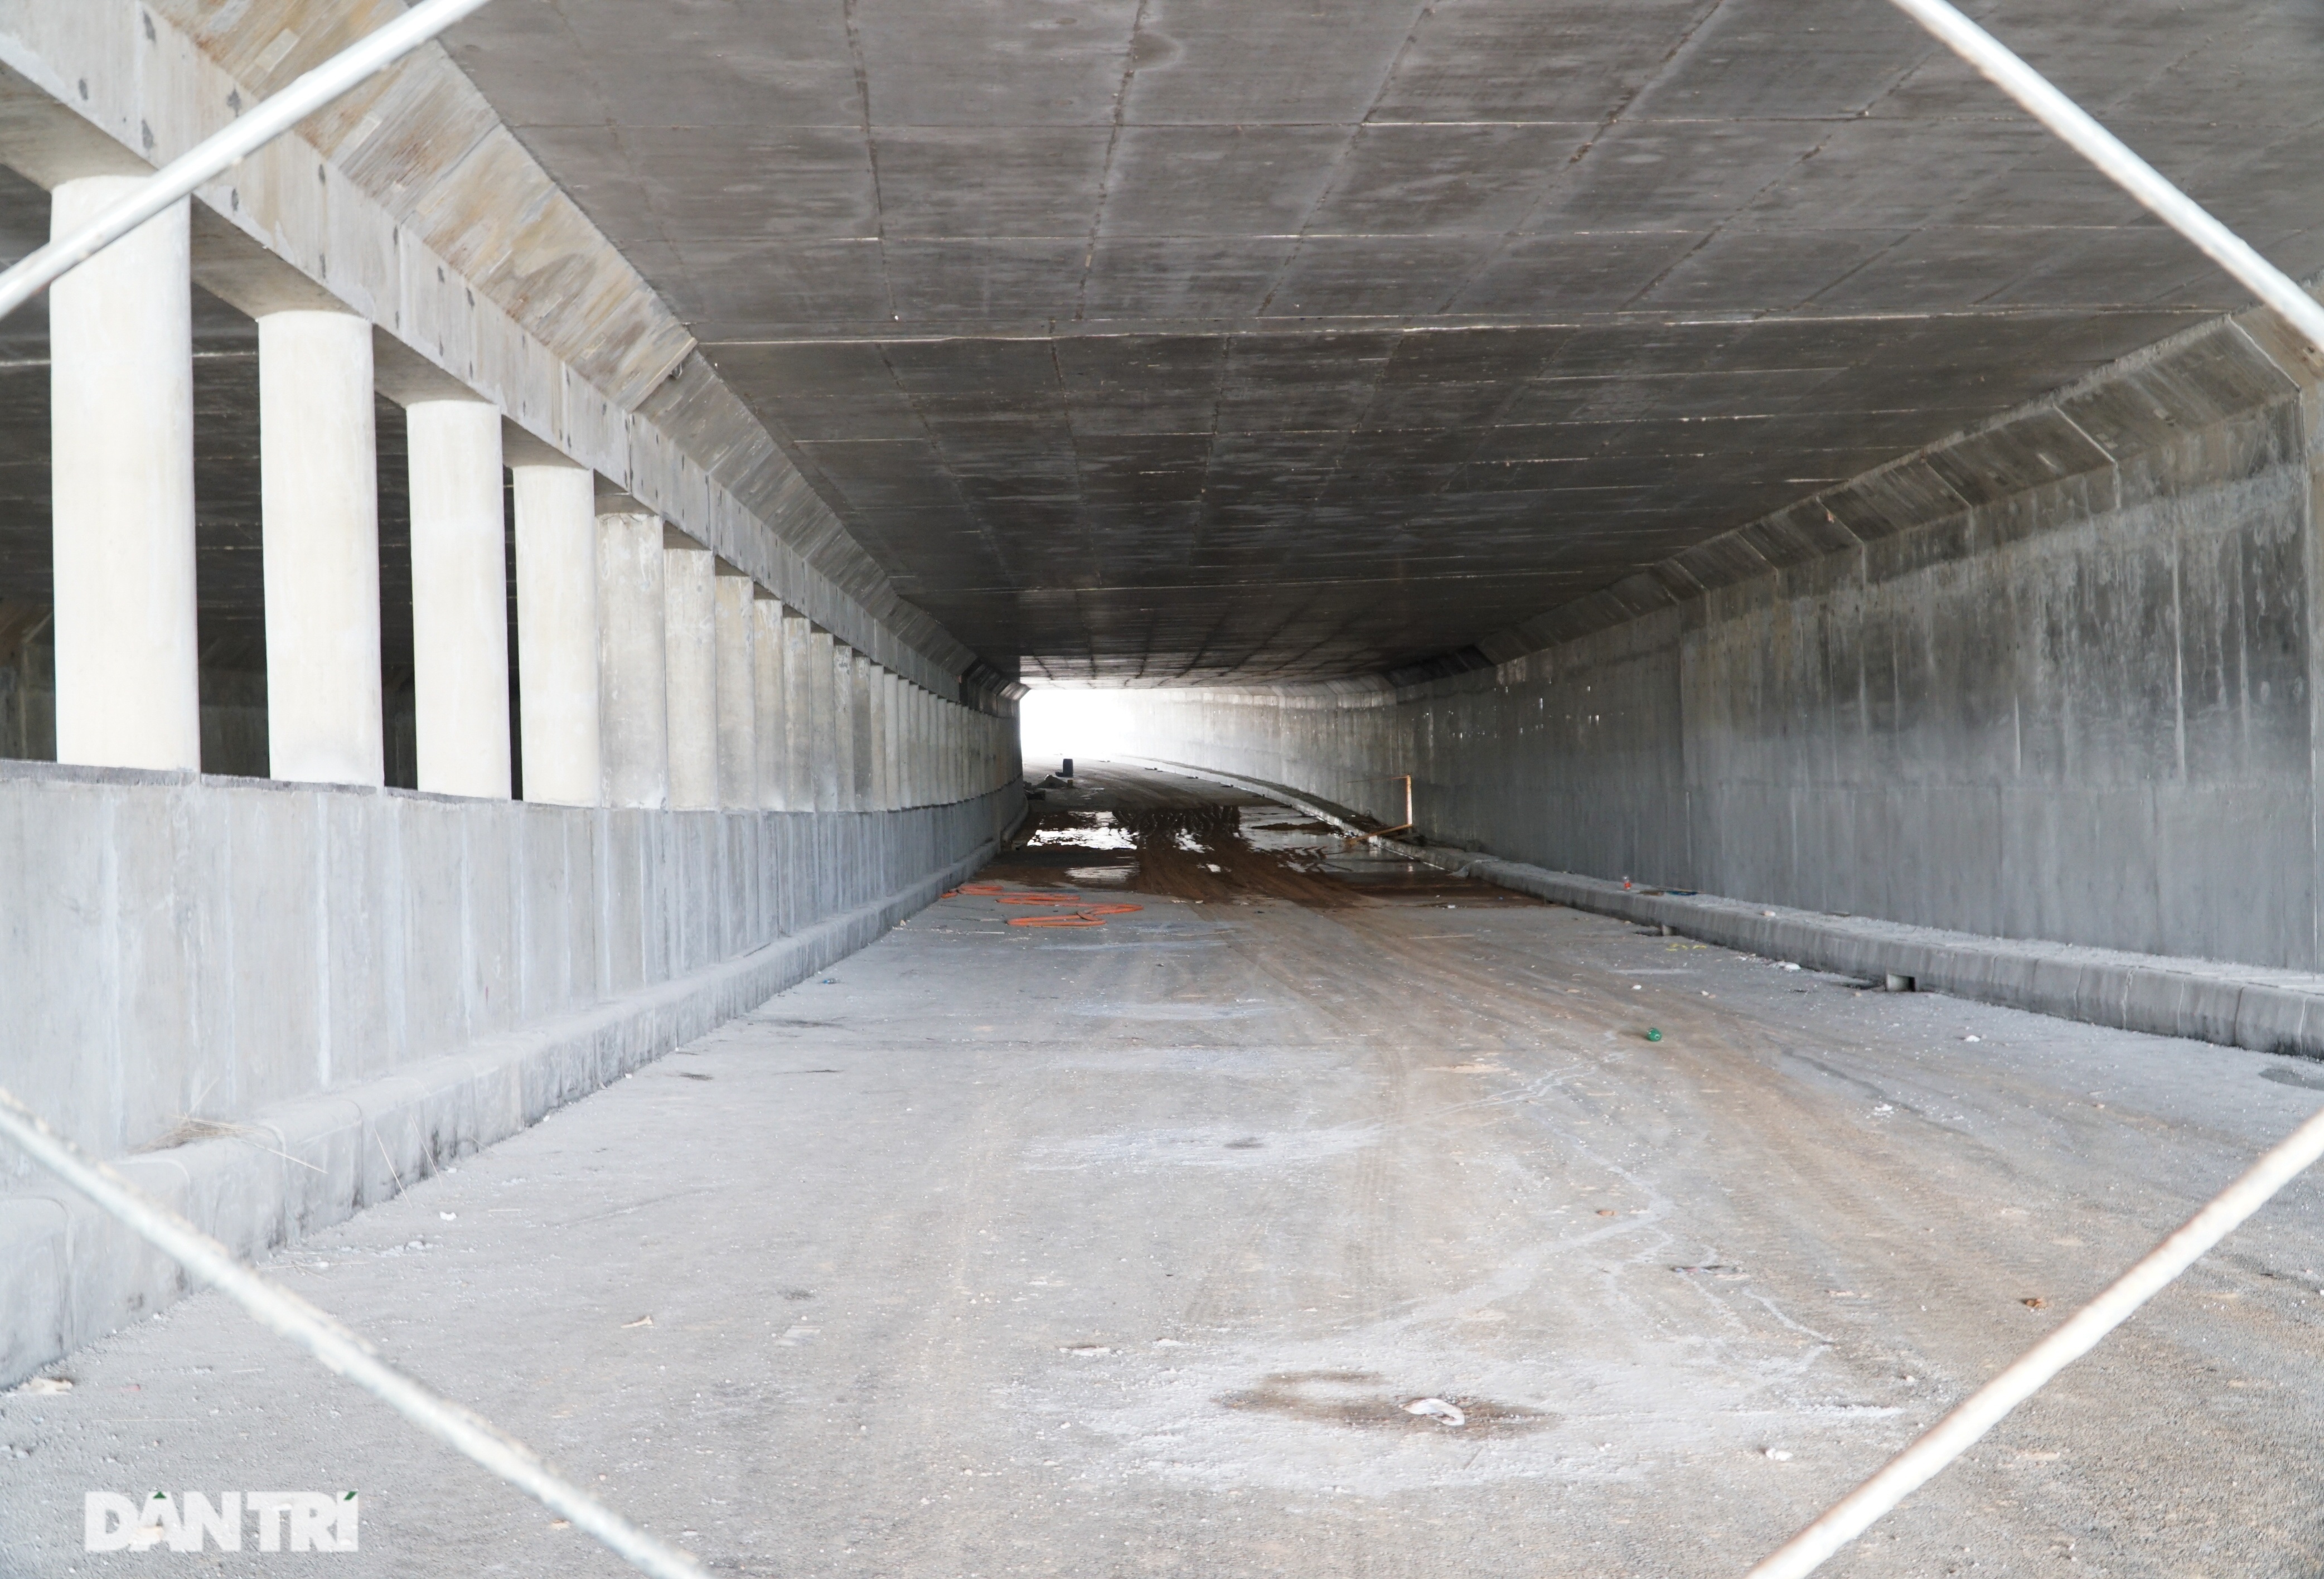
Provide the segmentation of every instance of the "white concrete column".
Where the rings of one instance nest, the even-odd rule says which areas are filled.
[[[951,749],[952,719],[955,709],[950,702],[939,699],[933,722],[928,747],[932,772],[936,781],[936,796],[940,802],[949,803],[957,798]]]
[[[512,786],[508,654],[507,525],[498,408],[477,401],[426,401],[407,407],[410,504],[417,779],[421,790],[505,799]]]
[[[60,762],[161,770],[199,770],[200,737],[195,564],[189,208],[182,200],[56,282],[49,291],[56,744]],[[51,194],[51,236],[70,233],[140,183],[141,177],[95,176],[61,182]]]
[[[664,584],[669,778],[669,804],[673,808],[712,809],[719,804],[719,770],[715,555],[673,528],[666,532]]]
[[[946,799],[939,754],[938,732],[948,704],[943,697],[932,694],[928,698],[923,720],[923,734],[920,747],[925,790],[927,799],[933,803],[941,803]]]
[[[816,761],[820,746],[816,723],[811,623],[805,616],[786,610],[782,617],[784,709],[786,719],[786,791],[788,809],[810,812],[817,808]]]
[[[837,678],[844,653],[829,633],[813,629],[809,636],[813,725],[810,747],[815,785],[814,808],[821,813],[844,809],[841,786],[846,781],[844,743]]]
[[[891,698],[890,740],[893,803],[899,808],[912,806],[908,746],[914,688],[901,675],[891,675]]]
[[[762,592],[754,597],[752,607],[756,715],[755,725],[757,805],[765,810],[792,809],[789,790],[789,749],[784,615],[781,603]]]
[[[904,804],[908,807],[926,807],[928,796],[920,785],[920,734],[924,734],[923,722],[927,716],[927,692],[909,681],[904,681],[904,740],[896,759],[904,766]]]
[[[519,716],[522,789],[527,801],[576,806],[596,806],[604,796],[601,709],[598,539],[593,471],[574,465],[523,464],[512,468],[516,544]]]
[[[834,662],[834,754],[835,761],[837,809],[851,812],[863,809],[857,788],[857,733],[855,720],[854,653],[852,649],[835,642]]]
[[[916,724],[914,752],[920,799],[923,802],[932,804],[940,800],[932,770],[929,745],[935,718],[941,706],[941,700],[932,693],[922,692]]]
[[[381,622],[372,325],[363,317],[325,310],[288,310],[262,316],[258,327],[261,506],[270,776],[280,780],[375,786],[384,782],[380,633]]]
[[[874,809],[890,810],[894,808],[891,756],[889,748],[890,716],[890,678],[883,667],[874,663],[869,666],[867,678],[871,748],[871,804]]]
[[[666,668],[664,526],[656,515],[640,512],[610,512],[598,517],[601,732],[605,805],[661,808],[669,803]]]
[[[755,635],[756,586],[746,575],[720,567],[715,577],[715,685],[716,714],[718,804],[729,808],[754,808],[759,805]]]
[[[872,660],[862,652],[852,652],[847,673],[848,683],[850,733],[853,748],[853,804],[856,810],[876,809],[873,778],[874,774],[871,683]]]
[[[889,670],[882,675],[887,695],[882,748],[888,773],[888,806],[894,810],[910,804],[906,788],[902,745],[908,702],[906,684],[899,676]]]
[[[946,704],[941,697],[930,693],[924,699],[918,751],[919,757],[924,798],[931,803],[940,803],[945,799],[941,777],[937,770],[936,753],[936,731]]]

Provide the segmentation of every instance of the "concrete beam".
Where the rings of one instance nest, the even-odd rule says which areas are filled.
[[[433,47],[383,78],[379,94],[349,101],[385,105],[427,133],[383,166],[370,161],[388,145],[369,143],[383,123],[317,118],[341,133],[364,174],[359,180],[300,135],[279,139],[196,199],[218,224],[203,226],[206,245],[223,258],[204,269],[226,300],[253,311],[279,305],[331,305],[362,313],[465,390],[495,402],[512,420],[625,488],[798,607],[940,686],[970,660],[966,651],[895,596],[859,549],[809,495],[754,488],[755,507],[718,477],[740,440],[757,444],[752,476],[788,466],[706,366],[691,374],[699,389],[685,402],[632,410],[660,389],[689,345],[679,328],[659,370],[603,393],[589,372],[516,320],[427,236],[452,216],[486,216],[482,232],[453,222],[461,257],[495,259],[509,301],[530,310],[549,298],[504,270],[519,238],[500,229],[526,208],[510,201],[511,181],[547,183],[503,131],[491,155],[458,162],[430,191],[435,209],[400,217],[365,182],[409,196],[416,168],[428,162],[427,139],[490,113]],[[43,184],[105,169],[145,173],[213,131],[263,88],[236,77],[171,23],[130,0],[91,0],[71,8],[23,7],[0,23],[0,159]],[[627,289],[634,305],[662,312],[658,300],[558,193],[562,218],[521,238],[522,246],[552,248],[533,271],[574,262],[553,249],[579,247],[608,282],[577,319],[567,351],[604,343],[603,311]],[[177,18],[213,47],[244,40],[213,12],[191,10]],[[224,238],[235,232],[281,267],[260,266]],[[290,30],[310,50],[329,34]],[[707,445],[711,465],[687,451]]]

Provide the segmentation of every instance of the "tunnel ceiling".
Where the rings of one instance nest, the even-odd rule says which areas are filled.
[[[1372,671],[1456,649],[2034,395],[2246,298],[1879,0],[503,0],[453,34],[452,53],[540,159],[687,319],[710,357],[908,596],[989,657],[1037,676],[1265,680]],[[1973,11],[2280,264],[2304,275],[2324,266],[2324,162],[2312,158],[2324,23],[2310,7],[2017,0]]]

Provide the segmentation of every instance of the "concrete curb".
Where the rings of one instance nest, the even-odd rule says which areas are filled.
[[[939,873],[739,958],[597,1004],[579,1013],[489,1039],[367,1083],[275,1104],[235,1123],[234,1134],[112,1160],[113,1167],[247,1260],[347,1218],[456,1160],[531,1125],[556,1109],[604,1086],[866,946],[983,866],[1000,844],[990,840]],[[180,1268],[60,1184],[51,1195],[0,1197],[0,1388],[11,1385],[76,1348],[166,1306],[188,1289]]]
[[[2123,1030],[2201,1040],[2282,1055],[2324,1059],[2324,977],[2293,971],[1948,931],[1873,919],[1768,907],[1717,896],[1626,889],[1620,883],[1501,860],[1481,852],[1376,839],[1371,842],[1411,859],[1579,909],[1651,925],[1754,955],[1876,981],[1890,974],[1912,978],[1916,987]],[[1114,760],[1194,777],[1274,799],[1356,836],[1363,833],[1347,811],[1284,786],[1161,760],[1124,757]]]

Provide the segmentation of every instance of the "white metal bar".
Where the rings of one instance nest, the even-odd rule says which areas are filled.
[[[1971,1446],[2012,1410],[2133,1314],[2324,1153],[2324,1108],[2319,1110],[2082,1308],[1981,1387],[1869,1478],[1749,1571],[1748,1579],[1802,1579]]]
[[[2175,229],[2293,326],[2313,346],[2324,352],[2324,306],[2175,186],[2003,44],[1944,0],[1892,0],[1897,5],[2156,216]]]
[[[0,1133],[128,1228],[180,1263],[189,1275],[219,1289],[261,1324],[305,1349],[329,1369],[376,1396],[420,1429],[539,1501],[654,1579],[708,1579],[691,1556],[643,1531],[550,1470],[522,1443],[386,1363],[367,1342],[300,1297],[261,1278],[224,1248],[106,1165],[90,1160],[5,1089],[0,1089]]]
[[[161,170],[130,196],[75,232],[51,241],[0,274],[0,319],[14,311],[51,282],[221,173],[296,124],[482,7],[489,0],[426,0],[311,70]]]

